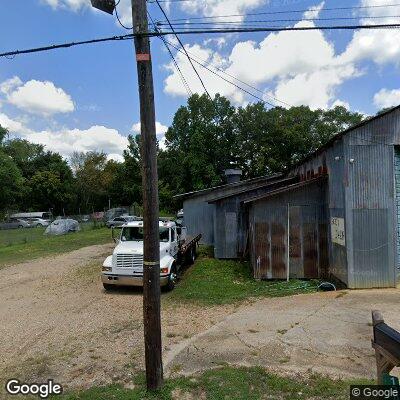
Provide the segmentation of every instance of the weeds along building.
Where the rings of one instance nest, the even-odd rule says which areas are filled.
[[[258,279],[283,279],[287,276],[301,278],[330,278],[341,282],[351,288],[395,287],[400,274],[400,106],[365,121],[335,136],[328,143],[285,174],[240,181],[240,170],[227,170],[227,185],[176,196],[183,201],[185,223],[189,233],[203,233],[203,243],[213,245],[216,258],[248,258],[251,262],[254,277]]]

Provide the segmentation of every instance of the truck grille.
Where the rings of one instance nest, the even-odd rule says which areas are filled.
[[[117,268],[133,268],[135,272],[142,272],[143,270],[143,255],[129,254],[117,254],[116,260],[116,264]]]

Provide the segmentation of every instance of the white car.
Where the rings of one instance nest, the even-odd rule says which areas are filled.
[[[41,218],[30,218],[28,221],[31,226],[34,227],[46,227],[50,224],[49,221],[46,220]]]
[[[54,221],[46,228],[44,234],[55,235],[62,235],[67,234],[72,232],[76,232],[80,231],[80,226],[78,222],[78,221],[71,219],[58,219]]]

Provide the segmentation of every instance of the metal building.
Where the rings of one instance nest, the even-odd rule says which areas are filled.
[[[183,195],[185,219],[189,231],[204,233],[205,243],[214,245],[216,258],[233,258],[249,256],[255,278],[263,279],[292,277],[307,278],[328,276],[342,282],[350,288],[395,287],[400,274],[400,106],[365,121],[337,135],[324,146],[297,165],[284,176],[265,177],[241,182],[237,182],[199,192]]]

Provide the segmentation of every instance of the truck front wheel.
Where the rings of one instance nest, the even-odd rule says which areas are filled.
[[[103,287],[105,290],[106,291],[111,291],[114,287],[113,285],[105,283],[103,283]]]
[[[177,274],[176,266],[174,264],[171,268],[170,274],[169,274],[168,278],[168,282],[166,286],[167,291],[172,291],[175,287],[177,280],[178,277]]]
[[[197,247],[193,246],[188,253],[187,258],[187,264],[190,265],[194,264],[196,257],[196,248]]]

